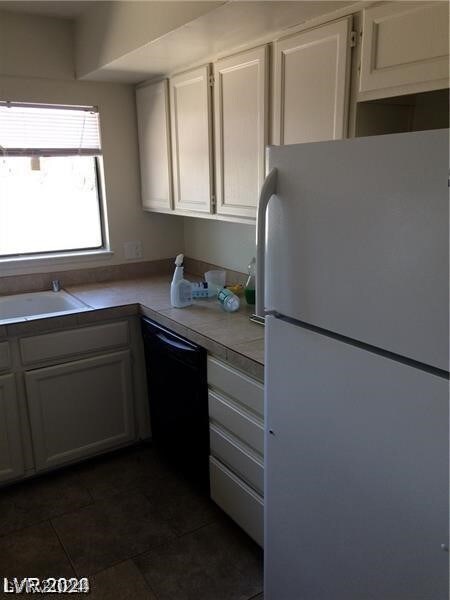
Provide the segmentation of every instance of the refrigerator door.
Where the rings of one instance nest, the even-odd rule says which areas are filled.
[[[448,541],[448,382],[443,378],[268,316],[266,324],[268,371],[266,375],[265,554],[265,600],[444,600],[448,598],[448,553],[440,547]]]
[[[278,168],[277,196],[272,197],[268,208],[266,242],[266,309],[315,325],[448,371],[449,252],[448,247],[449,216],[448,201],[448,130],[431,131],[268,148],[269,168]]]

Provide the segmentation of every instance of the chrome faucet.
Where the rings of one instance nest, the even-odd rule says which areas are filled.
[[[51,285],[53,292],[57,292],[61,290],[61,282],[59,279],[55,279],[54,281],[53,279]]]

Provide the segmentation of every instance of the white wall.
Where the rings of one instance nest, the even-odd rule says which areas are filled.
[[[49,77],[59,79],[74,79],[73,44],[73,26],[71,20],[9,12],[0,10],[0,75],[7,75],[21,77]]]
[[[76,24],[76,68],[78,77],[82,77],[150,42],[220,6],[224,2],[196,1],[158,1],[149,1],[139,1],[115,2],[106,1],[95,2],[91,8],[81,15]]]
[[[185,218],[184,234],[185,238],[185,252],[186,256],[245,273],[251,258],[256,255],[255,232],[255,225],[250,225],[201,219]]]

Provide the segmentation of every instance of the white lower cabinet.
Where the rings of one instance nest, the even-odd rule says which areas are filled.
[[[223,464],[235,471],[237,475],[249,483],[259,494],[263,495],[264,481],[264,467],[262,457],[256,453],[251,451],[249,447],[239,441],[219,426],[210,424],[210,444],[211,454],[218,458]]]
[[[74,461],[129,442],[135,438],[135,427],[132,386],[131,355],[129,349],[57,365],[36,369],[25,373],[27,397],[36,470],[43,470]]]
[[[0,375],[0,482],[5,482],[20,477],[24,472],[24,466],[21,441],[21,431],[15,380],[14,374]]]
[[[211,498],[262,547],[264,539],[263,514],[264,504],[263,498],[264,472],[263,444],[264,438],[264,389],[261,383],[214,357],[208,357],[209,408],[210,426],[210,482]]]
[[[234,473],[213,457],[210,457],[210,474],[211,496],[214,501],[239,525],[262,547],[264,540],[264,530],[263,525],[264,509],[264,505],[262,497],[249,487],[241,478],[237,477]]]

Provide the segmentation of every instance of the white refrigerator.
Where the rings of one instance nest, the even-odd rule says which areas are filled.
[[[259,266],[266,274],[257,281],[257,311],[266,313],[265,557],[265,600],[443,600],[448,598],[449,449],[448,445],[449,279],[448,129],[268,148],[268,177],[262,191],[258,216]],[[265,312],[261,305],[265,286]]]

